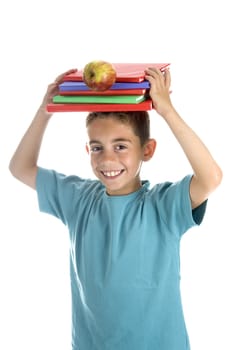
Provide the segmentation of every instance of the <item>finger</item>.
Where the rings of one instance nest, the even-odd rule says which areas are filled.
[[[149,77],[154,77],[155,79],[156,73],[153,69],[150,68],[147,68],[145,71],[146,76]]]
[[[65,72],[61,74],[55,79],[55,83],[58,84],[61,82],[66,75],[73,73],[77,71],[77,69],[70,69]]]
[[[50,92],[57,89],[58,88],[58,84],[56,82],[52,82],[54,83],[49,84],[47,90],[47,91],[51,91]]]
[[[52,100],[53,96],[57,94],[59,91],[58,84],[54,82],[55,83],[52,83],[48,85],[46,94],[44,98],[46,101],[46,99],[48,100]]]
[[[171,77],[169,69],[165,69],[164,74],[165,81],[165,85],[169,90],[169,88],[171,84]]]
[[[147,80],[151,83],[154,79],[151,75],[147,74],[145,76],[146,81]]]
[[[146,70],[147,73],[152,75],[154,76],[158,75],[161,76],[164,74],[156,67],[148,67]]]
[[[146,74],[145,78],[152,84],[156,84],[162,88],[164,86],[165,82],[164,72],[162,72],[158,69],[155,67],[151,68],[146,69]]]

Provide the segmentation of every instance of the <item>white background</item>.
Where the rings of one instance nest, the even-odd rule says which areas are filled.
[[[46,1],[10,0],[1,4],[0,14],[1,58],[0,73],[1,105],[0,150],[1,190],[0,273],[0,349],[5,350],[21,349],[26,350],[67,350],[70,345],[70,304],[68,238],[66,227],[56,219],[39,212],[35,192],[15,180],[8,171],[8,163],[20,139],[32,119],[49,83],[59,74],[70,68],[82,68],[84,64],[94,59],[103,59],[113,62],[171,62],[173,102],[181,115],[205,142],[223,169],[224,177],[222,184],[210,198],[205,219],[201,227],[192,229],[183,237],[181,247],[181,285],[186,322],[193,350],[233,350],[233,316],[232,250],[232,168],[232,64],[232,34],[233,30],[230,1],[179,0],[173,1],[99,1]],[[51,121],[46,133],[39,160],[40,165],[53,168],[66,173],[76,173],[82,176],[92,176],[85,150],[85,113],[56,113]],[[157,140],[158,146],[153,160],[144,167],[141,177],[150,179],[152,184],[161,181],[179,179],[191,170],[179,146],[161,118],[151,111],[152,134]]]

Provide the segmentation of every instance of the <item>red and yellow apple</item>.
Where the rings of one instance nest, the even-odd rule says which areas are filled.
[[[88,87],[93,90],[102,91],[108,90],[115,82],[116,80],[116,71],[113,65],[110,63],[106,61],[100,60],[95,60],[86,64],[83,70],[83,80]]]

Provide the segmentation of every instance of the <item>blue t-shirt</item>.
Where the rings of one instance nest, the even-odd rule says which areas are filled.
[[[51,170],[39,168],[37,178],[37,188],[40,210],[53,215],[60,219],[68,227],[70,236],[70,263],[72,306],[72,350],[190,350],[183,312],[180,293],[180,259],[179,252],[181,236],[191,227],[201,223],[205,212],[206,202],[192,212],[189,194],[189,188],[191,176],[187,176],[179,182],[173,183],[166,182],[157,185],[150,189],[148,181],[144,181],[142,187],[136,192],[122,196],[108,196],[104,187],[98,180],[82,179],[76,176],[66,176]]]

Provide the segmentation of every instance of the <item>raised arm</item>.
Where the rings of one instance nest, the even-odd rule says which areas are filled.
[[[48,86],[47,91],[39,108],[29,127],[20,142],[14,154],[10,161],[9,168],[13,176],[14,176],[20,181],[34,189],[35,189],[36,185],[37,163],[44,133],[46,129],[48,122],[52,115],[52,114],[47,112],[46,105],[52,101],[53,96],[58,93],[58,86],[62,81],[65,75],[76,71],[76,69],[72,69],[60,75],[56,79],[53,83]]]
[[[194,174],[191,181],[190,188],[190,193],[192,208],[194,208],[198,206],[209,197],[210,193],[214,191],[221,182],[222,178],[222,172],[219,166],[213,158],[206,146],[193,130],[190,128],[180,116],[172,104],[169,91],[171,80],[169,69],[163,73],[159,70],[154,68],[146,70],[146,79],[151,83],[150,95],[156,110],[164,119],[168,125],[181,146],[193,170]]]

